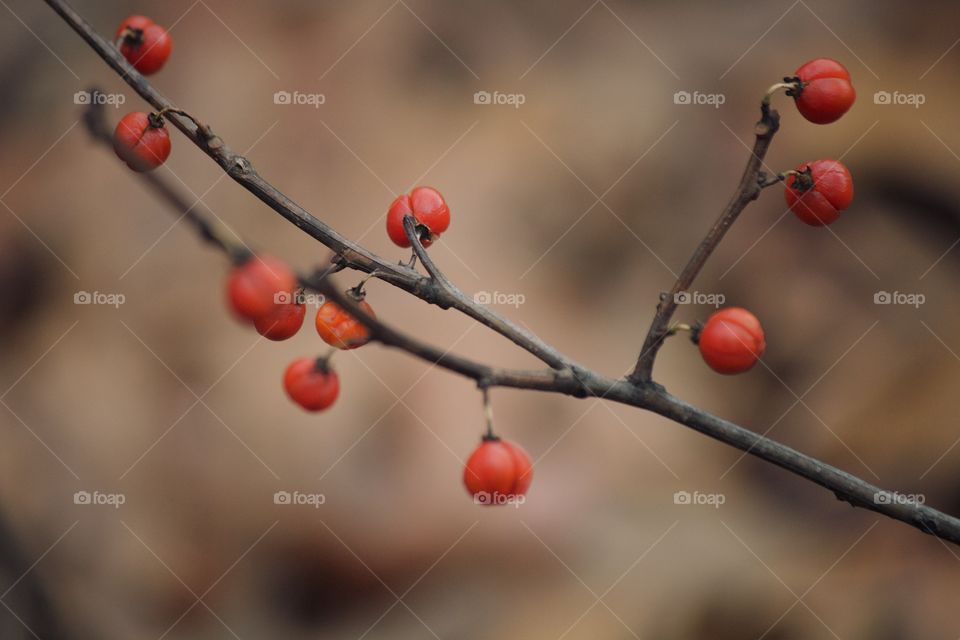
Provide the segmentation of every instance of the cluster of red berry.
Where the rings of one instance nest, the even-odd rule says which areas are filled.
[[[122,118],[115,129],[113,140],[115,153],[134,171],[143,172],[157,168],[167,160],[171,151],[170,137],[165,127],[162,113],[131,112]],[[166,29],[145,16],[133,15],[122,21],[116,31],[115,42],[119,51],[134,68],[144,75],[150,75],[160,70],[166,62],[172,52],[172,40]]]
[[[227,286],[228,301],[236,316],[254,327],[262,336],[275,341],[285,340],[295,335],[303,324],[306,312],[304,293],[293,270],[284,262],[276,258],[245,253],[238,258],[228,277]],[[411,246],[403,229],[403,217],[412,216],[424,239],[435,240],[450,224],[450,210],[441,194],[431,187],[418,187],[409,194],[398,197],[391,206],[387,216],[387,233],[396,244],[406,247]],[[290,364],[284,376],[284,387],[292,400],[308,411],[319,411],[329,408],[336,400],[339,390],[339,378],[330,363],[330,356],[316,358],[304,357]],[[368,344],[371,336],[365,325],[334,301],[326,301],[318,309],[315,319],[316,330],[323,341],[335,349],[350,350]],[[363,312],[375,318],[374,310],[365,299],[364,281],[347,292]]]
[[[788,206],[799,219],[812,226],[822,226],[830,224],[840,218],[840,213],[850,205],[853,197],[852,177],[846,167],[837,160],[819,160],[802,164],[794,170],[785,174],[785,196]],[[836,121],[850,109],[856,97],[849,72],[840,62],[826,58],[818,58],[805,63],[791,77],[787,77],[782,85],[794,99],[799,112],[809,121],[818,124],[828,124]]]
[[[258,333],[271,340],[280,341],[293,337],[301,328],[306,314],[304,293],[293,270],[284,262],[271,256],[247,254],[239,258],[229,274],[226,287],[228,302],[234,313],[241,321],[252,324]],[[330,407],[336,400],[339,390],[339,380],[327,357],[318,358],[302,358],[295,361],[288,367],[284,376],[284,387],[292,400],[308,411],[319,411]],[[369,333],[364,325],[334,302],[328,301],[319,307],[315,320],[316,330],[324,342],[337,349],[353,349],[366,344],[370,338]],[[366,313],[373,315],[373,310],[363,298],[365,294],[362,284],[348,291]]]
[[[247,253],[237,258],[227,280],[227,298],[236,316],[270,340],[285,340],[297,334],[306,315],[305,295],[293,270],[280,259]],[[675,326],[690,330],[705,362],[718,373],[733,374],[750,370],[764,353],[765,339],[759,320],[747,310],[733,307],[717,310],[704,324]],[[532,478],[532,462],[522,447],[495,436],[488,421],[488,432],[465,464],[464,483],[477,502],[488,505],[503,504],[526,493]],[[776,176],[786,184],[785,195],[789,208],[803,221],[816,227],[831,223],[850,205],[853,195],[851,173],[837,160],[818,160]],[[801,66],[794,74],[772,88],[763,101],[766,106],[774,89],[785,88],[804,117],[818,125],[837,121],[851,106],[856,96],[847,71],[839,62],[818,58]],[[401,248],[412,247],[403,224],[411,216],[421,245],[428,248],[450,225],[450,210],[441,194],[431,187],[418,187],[392,201],[386,216],[386,235]],[[144,172],[160,167],[170,155],[171,146],[162,111],[156,113],[132,112],[121,119],[114,133],[114,150],[133,171]],[[341,383],[327,356],[298,358],[287,367],[282,380],[289,398],[307,411],[322,411],[335,404]],[[142,16],[131,16],[122,22],[116,34],[118,51],[142,74],[153,74],[165,64],[173,47],[167,30]],[[365,325],[336,303],[328,301],[318,307],[314,327],[325,343],[338,350],[351,350],[369,343],[371,336]],[[348,291],[359,308],[372,317],[375,313],[365,298],[364,281]]]
[[[736,374],[750,370],[762,356],[766,346],[764,332],[757,317],[746,309],[731,307],[714,312],[704,324],[693,327],[691,337],[698,346],[702,357],[709,367],[722,374]],[[785,198],[790,209],[800,220],[812,226],[824,226],[836,221],[853,200],[852,178],[846,167],[837,160],[817,160],[802,165],[777,177],[785,182]],[[849,73],[843,65],[831,59],[819,58],[803,64],[795,73],[771,89],[786,88],[788,95],[793,97],[799,112],[808,120],[816,124],[826,124],[834,122],[847,112],[856,98]]]
[[[227,285],[228,302],[240,320],[253,324],[258,333],[271,340],[285,340],[296,334],[303,324],[305,313],[303,294],[295,274],[284,262],[272,257],[247,254],[240,258],[229,274]],[[466,462],[463,482],[479,504],[503,504],[525,494],[532,478],[532,465],[528,455],[517,445],[488,434]],[[442,195],[431,187],[418,187],[408,195],[401,195],[390,206],[387,216],[387,234],[394,243],[404,248],[412,246],[402,225],[405,217],[412,216],[424,247],[434,241],[450,226],[450,211]],[[301,357],[287,367],[283,378],[284,388],[291,399],[307,411],[322,411],[333,405],[339,394],[340,380],[328,357]],[[327,301],[319,307],[315,321],[316,330],[325,343],[339,350],[355,349],[369,343],[370,333],[363,324],[335,302]],[[347,292],[364,312],[373,316],[373,310],[366,299],[362,283]]]

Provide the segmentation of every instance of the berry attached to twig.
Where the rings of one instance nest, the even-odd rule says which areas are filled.
[[[254,323],[275,313],[283,307],[291,303],[293,292],[297,285],[297,277],[284,261],[268,256],[257,256],[251,255],[232,268],[228,277],[227,286],[228,302],[236,314],[242,319]]]
[[[392,203],[387,214],[387,234],[396,245],[408,249],[411,245],[404,229],[403,220],[405,216],[413,216],[420,230],[421,245],[428,248],[450,225],[450,210],[442,195],[435,189],[423,186],[413,189],[409,195],[400,195]]]
[[[818,124],[827,124],[836,121],[848,111],[855,101],[856,93],[851,83],[850,74],[842,64],[829,58],[819,58],[810,61],[798,68],[795,75],[800,82],[800,87],[787,92],[794,97],[798,110],[809,121]]]
[[[329,345],[339,349],[346,350],[357,348],[366,344],[370,341],[370,333],[362,323],[333,301],[327,301],[318,310],[315,322],[317,331],[321,338]],[[353,296],[359,307],[371,316],[375,316],[373,309],[363,298],[364,294],[361,290],[355,289],[348,290],[347,294]]]
[[[463,479],[467,489],[477,503],[485,505],[505,504],[511,499],[524,495],[532,482],[533,468],[528,454],[517,444],[488,435],[468,459],[465,466]]]
[[[167,160],[171,151],[171,141],[162,117],[154,113],[132,112],[123,117],[118,123],[113,134],[113,147],[116,154],[135,172],[144,172],[157,168]]]
[[[763,330],[757,318],[750,312],[741,308],[729,307],[720,310],[711,315],[695,337],[698,341],[699,349],[704,360],[714,371],[723,374],[738,374],[751,369],[761,357],[765,349],[765,339]]]
[[[825,226],[837,220],[842,212],[851,204],[854,194],[851,174],[843,164],[834,160],[817,160],[800,166],[785,179],[785,199],[789,207],[800,220],[811,226]]]
[[[135,15],[127,18],[119,25],[115,37],[119,51],[135,69],[144,75],[150,75],[160,70],[170,56],[172,48],[172,40],[166,29],[145,16]]]
[[[272,312],[255,320],[253,325],[259,334],[273,341],[281,341],[290,338],[299,331],[303,323],[306,309],[302,301],[297,300],[299,292],[289,293],[289,301],[281,301]],[[287,296],[278,296],[279,299]]]
[[[291,399],[307,411],[315,412],[324,410],[332,406],[338,397],[340,384],[338,375],[330,366],[327,359],[304,357],[296,360],[289,365],[285,372],[283,381],[285,390]]]

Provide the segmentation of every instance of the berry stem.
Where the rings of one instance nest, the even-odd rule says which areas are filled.
[[[118,51],[123,44],[129,44],[132,46],[137,46],[143,43],[143,30],[138,28],[125,27],[115,42],[114,44]]]
[[[691,325],[684,323],[675,323],[669,328],[667,332],[667,336],[672,336],[681,331],[686,331],[688,332],[692,330]]]
[[[481,389],[483,398],[484,415],[486,423],[486,431],[483,437],[483,441],[492,441],[499,440],[499,437],[495,435],[493,427],[493,413],[492,404],[490,400],[489,387],[485,385],[481,385]]]
[[[761,101],[761,104],[767,106],[771,105],[771,100],[774,94],[781,90],[786,90],[788,95],[792,95],[802,89],[802,84],[799,79],[789,78],[785,78],[783,82],[776,83],[770,86],[764,95]]]
[[[357,285],[349,289],[347,293],[356,300],[362,300],[365,298],[366,294],[364,287],[367,282],[378,275],[378,271],[376,269],[370,273],[365,275],[358,283]]]
[[[802,192],[808,191],[815,186],[815,182],[813,178],[811,169],[808,165],[803,171],[793,170],[787,173],[796,176],[796,178],[791,186],[795,190]]]
[[[786,180],[787,176],[800,174],[795,170],[789,170],[787,171],[781,172],[773,176],[769,176],[765,172],[761,172],[758,176],[758,183],[761,188],[766,188],[780,183]]]
[[[338,349],[335,348],[331,348],[327,353],[316,358],[315,367],[316,371],[323,373],[329,372],[331,367],[331,362]]]

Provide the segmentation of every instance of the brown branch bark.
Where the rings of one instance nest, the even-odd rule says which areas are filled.
[[[355,315],[378,341],[476,381],[481,387],[500,386],[558,393],[578,397],[591,396],[651,411],[777,466],[831,491],[838,499],[903,522],[929,534],[960,544],[960,520],[922,504],[876,499],[892,493],[826,463],[693,406],[648,383],[653,361],[646,349],[630,379],[614,379],[575,365],[552,347],[524,333],[499,316],[484,314],[484,308],[473,304],[442,273],[412,233],[411,239],[416,254],[431,275],[423,277],[411,268],[389,263],[342,237],[253,173],[247,161],[225,149],[220,139],[198,131],[191,122],[170,119],[238,181],[283,216],[339,254],[342,266],[368,272],[439,306],[457,308],[537,355],[552,368],[535,371],[500,369],[451,354],[405,334],[364,313],[329,280],[329,274],[304,278],[304,283],[320,291]],[[765,111],[754,150],[737,193],[673,287],[676,293],[689,286],[738,214],[759,192],[759,168],[778,123],[775,111]],[[165,101],[124,59],[62,0],[44,0],[155,107],[162,108]],[[180,215],[191,205],[162,176],[148,173],[144,177]],[[662,302],[648,337],[656,348],[675,308],[673,299]],[[201,235],[209,240],[207,217],[198,208],[188,217]],[[102,127],[95,138],[109,144]],[[408,238],[413,229],[407,224]],[[212,243],[227,251],[221,243]]]

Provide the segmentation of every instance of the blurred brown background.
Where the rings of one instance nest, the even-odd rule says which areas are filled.
[[[344,392],[331,412],[307,416],[285,399],[279,380],[288,361],[324,347],[309,326],[287,343],[269,344],[228,317],[221,298],[225,264],[83,128],[73,94],[94,84],[127,100],[110,118],[145,106],[41,1],[9,0],[0,11],[0,202],[2,505],[1,637],[84,638],[872,638],[958,638],[959,551],[901,524],[844,505],[820,489],[656,416],[606,403],[506,390],[493,392],[499,432],[522,443],[537,461],[534,485],[521,509],[475,507],[460,485],[461,467],[483,428],[479,394],[470,383],[378,345],[337,356]],[[172,27],[174,55],[153,81],[170,99],[205,120],[283,191],[339,230],[384,255],[404,259],[382,231],[382,216],[394,195],[422,182],[440,188],[453,209],[453,225],[431,252],[465,291],[523,295],[524,304],[501,310],[585,364],[615,376],[631,367],[656,301],[735,187],[763,90],[813,56],[837,57],[852,71],[859,101],[843,120],[823,128],[803,121],[784,95],[776,99],[784,125],[767,160],[774,171],[822,157],[842,157],[856,179],[855,205],[830,229],[809,229],[787,212],[777,187],[748,208],[695,287],[754,310],[768,331],[766,365],[734,379],[711,374],[690,344],[676,339],[662,351],[656,377],[678,395],[883,486],[920,494],[937,509],[960,513],[956,405],[960,369],[958,311],[960,130],[957,126],[960,6],[953,2],[570,2],[483,0],[464,2],[99,2],[76,0],[75,7],[104,35],[133,11]],[[308,268],[328,253],[234,184],[176,132],[164,172],[257,247]],[[532,366],[530,357],[483,328],[372,281],[369,300],[382,317],[441,346],[502,365]],[[277,490],[324,495],[321,507],[274,505]],[[674,504],[677,491],[723,494],[722,507]],[[120,307],[74,304],[78,291],[124,295]],[[74,503],[77,491],[124,495],[122,507]],[[274,104],[277,91],[324,95],[322,106]],[[924,295],[922,306],[874,304],[878,291]],[[522,106],[474,103],[477,91],[523,95]],[[722,106],[674,103],[677,92],[723,95]],[[877,91],[924,98],[921,106],[875,103]],[[679,319],[692,321],[712,311],[703,305],[680,308]]]

